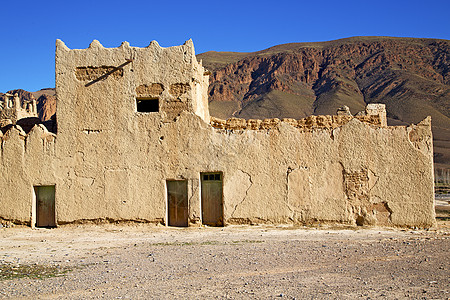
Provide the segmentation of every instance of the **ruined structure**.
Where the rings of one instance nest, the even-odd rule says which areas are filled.
[[[6,93],[0,100],[0,126],[3,127],[9,123],[16,123],[18,120],[28,118],[38,118],[37,109],[37,104],[35,99],[28,101],[24,101],[22,102],[17,94],[14,95]]]
[[[353,116],[344,112],[334,116],[311,116],[302,120],[286,119],[247,120],[239,119],[220,120],[209,116],[207,94],[208,76],[201,64],[196,61],[192,40],[181,46],[162,48],[155,41],[145,48],[130,47],[126,42],[117,48],[105,48],[96,40],[85,50],[71,50],[58,40],[56,46],[57,134],[50,133],[43,125],[37,125],[27,134],[17,125],[7,130],[1,138],[0,218],[37,226],[51,226],[84,220],[127,220],[162,223],[173,226],[273,223],[290,223],[309,224],[328,222],[358,225],[412,226],[431,227],[434,223],[433,166],[431,125],[429,117],[417,125],[387,127],[384,105],[370,104],[364,113]]]

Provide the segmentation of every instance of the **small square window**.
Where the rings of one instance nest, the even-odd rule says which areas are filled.
[[[146,113],[151,112],[159,112],[159,99],[157,98],[141,97],[137,97],[136,100],[136,104],[137,112],[142,112]]]

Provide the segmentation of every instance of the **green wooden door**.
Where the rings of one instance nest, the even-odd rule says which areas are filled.
[[[213,226],[223,226],[223,203],[222,196],[223,194],[222,173],[201,173],[201,194],[202,216],[202,223],[206,225]]]
[[[167,186],[168,208],[168,225],[171,226],[185,227],[188,226],[188,208],[187,185],[187,180],[167,180]]]
[[[55,208],[55,186],[36,186],[34,187],[36,198],[36,227],[56,227]]]

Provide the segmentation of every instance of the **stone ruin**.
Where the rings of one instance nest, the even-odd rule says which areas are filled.
[[[387,126],[385,106],[381,104],[368,104],[366,111],[353,116],[344,106],[336,115],[312,116],[302,119],[219,119],[210,116],[208,108],[208,73],[196,58],[192,40],[180,46],[164,48],[153,42],[146,48],[131,47],[126,41],[119,48],[105,48],[96,40],[86,49],[70,49],[59,39],[56,44],[56,82],[58,134],[51,133],[42,125],[36,125],[27,133],[18,125],[2,126],[0,161],[0,219],[40,227],[52,227],[73,222],[102,221],[116,222],[125,221],[158,223],[170,226],[223,226],[229,224],[303,224],[336,223],[351,225],[409,226],[428,227],[435,225],[431,121],[429,117],[415,126]],[[23,118],[24,109],[32,115],[36,112],[34,103],[19,107],[14,100],[2,104],[2,119]]]
[[[37,104],[35,99],[28,101],[20,99],[17,93],[13,95],[7,93],[0,96],[0,128],[10,124],[15,124],[19,120],[27,118],[38,118],[37,108]]]

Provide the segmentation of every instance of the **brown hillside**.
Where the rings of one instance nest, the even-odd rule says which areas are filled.
[[[312,114],[333,114],[339,106],[346,104],[354,114],[364,109],[366,103],[386,103],[390,124],[418,123],[428,115],[432,115],[435,144],[435,160],[437,166],[450,167],[450,40],[403,38],[371,37],[355,37],[328,42],[308,43],[294,43],[275,46],[258,52],[237,54],[210,52],[199,54],[198,58],[203,60],[203,64],[212,71],[209,90],[211,115],[223,118],[234,116],[245,118],[287,117],[300,118]]]

